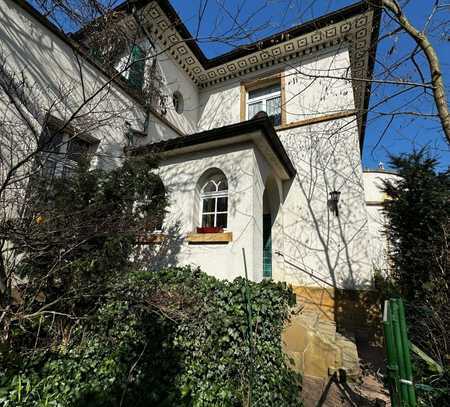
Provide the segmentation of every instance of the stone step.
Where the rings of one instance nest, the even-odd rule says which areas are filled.
[[[298,315],[295,318],[296,323],[302,325],[320,333],[327,337],[333,337],[336,333],[336,325],[335,321],[322,319],[318,313],[310,310],[300,312],[302,313]]]
[[[329,290],[318,287],[295,287],[294,289],[297,299],[297,303],[302,305],[304,312],[314,312],[320,319],[334,321],[335,319],[335,307],[334,290],[330,289]]]
[[[320,315],[310,310],[307,310],[292,318],[290,323],[283,332],[283,344],[285,352],[292,360],[292,365],[297,371],[310,376],[326,378],[330,374],[340,369],[344,369],[349,377],[356,377],[359,373],[359,363],[357,349],[355,343],[354,338],[340,334],[336,332],[336,325],[334,321],[326,320],[322,319]]]

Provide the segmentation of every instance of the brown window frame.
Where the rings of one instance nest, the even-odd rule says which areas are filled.
[[[247,117],[247,112],[248,92],[254,90],[267,87],[274,84],[278,83],[280,84],[281,104],[281,124],[274,128],[281,128],[286,125],[285,96],[285,77],[284,72],[276,72],[278,73],[267,74],[261,77],[256,78],[246,81],[241,82],[240,87],[240,122],[248,120]]]

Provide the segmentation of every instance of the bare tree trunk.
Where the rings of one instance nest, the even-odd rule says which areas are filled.
[[[420,32],[412,25],[404,14],[396,0],[383,0],[383,5],[385,8],[393,13],[397,21],[400,25],[414,40],[424,53],[427,59],[429,65],[433,87],[433,91],[434,97],[442,127],[448,142],[450,143],[450,116],[446,98],[444,82],[442,78],[442,74],[438,57],[433,47],[424,32]]]

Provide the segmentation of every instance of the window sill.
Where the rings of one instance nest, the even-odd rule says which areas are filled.
[[[223,232],[221,233],[189,233],[186,238],[189,243],[227,243],[232,241],[232,232]]]

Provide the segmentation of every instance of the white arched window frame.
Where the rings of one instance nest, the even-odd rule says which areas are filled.
[[[200,213],[201,227],[209,227],[226,228],[228,219],[228,185],[227,180],[224,174],[220,172],[216,172],[205,179],[200,190]]]

